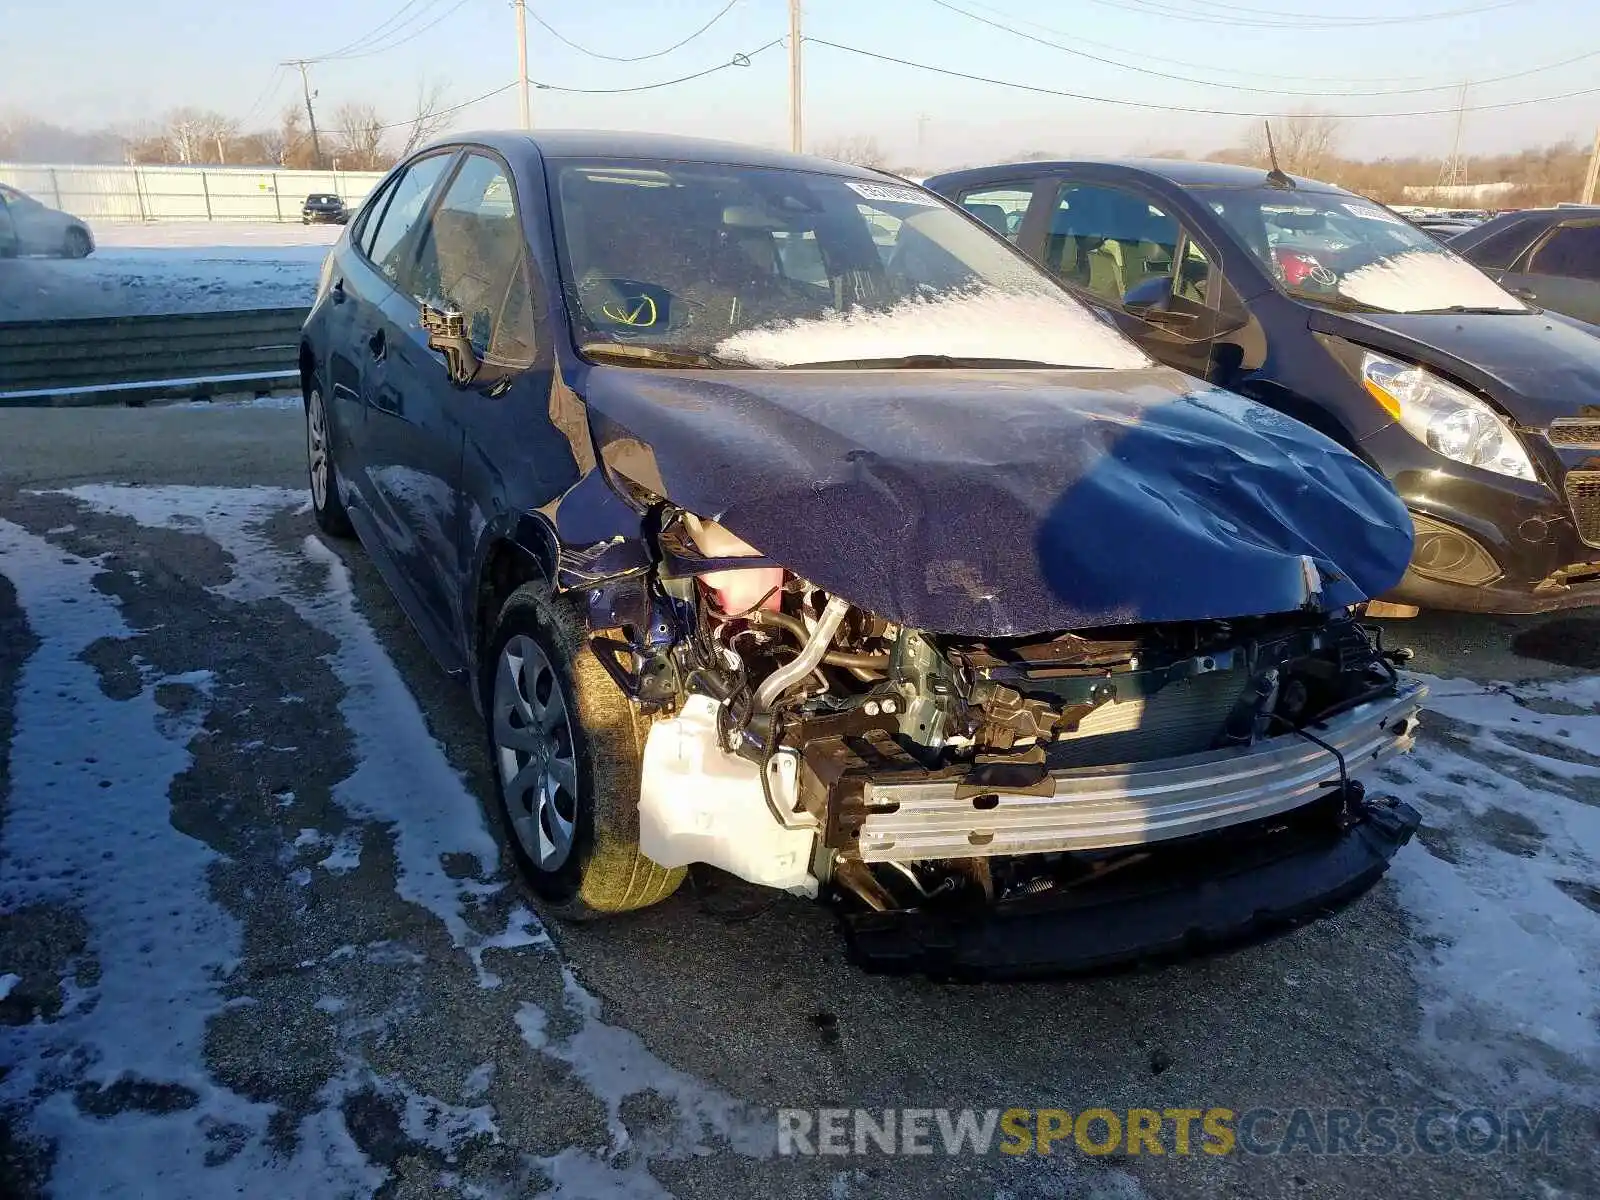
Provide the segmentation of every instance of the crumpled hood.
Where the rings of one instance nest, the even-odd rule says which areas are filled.
[[[1312,329],[1334,333],[1399,358],[1435,368],[1491,396],[1520,424],[1542,427],[1558,416],[1579,414],[1585,406],[1600,403],[1600,342],[1592,327],[1554,312],[1433,314],[1350,313],[1315,310],[1311,320]]]
[[[583,386],[608,462],[682,507],[713,519],[798,574],[887,619],[932,632],[988,638],[1151,621],[1198,620],[1290,611],[1306,604],[1307,557],[1321,575],[1323,604],[1340,606],[1381,594],[1398,582],[1411,555],[1411,522],[1390,484],[1352,455],[1310,428],[1252,402],[1162,368],[1114,371],[670,371],[596,366]]]

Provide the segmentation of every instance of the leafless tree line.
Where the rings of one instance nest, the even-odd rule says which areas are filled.
[[[29,113],[0,113],[0,160],[72,162],[118,162],[190,165],[268,166],[293,169],[337,166],[346,170],[382,170],[449,128],[453,121],[444,83],[419,80],[406,119],[386,120],[376,104],[359,100],[345,101],[318,118],[318,138],[312,139],[305,109],[296,103],[285,107],[274,122],[248,129],[237,119],[212,110],[186,106],[171,111],[158,120],[119,130],[75,131]]]

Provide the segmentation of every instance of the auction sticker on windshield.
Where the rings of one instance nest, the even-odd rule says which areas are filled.
[[[934,196],[912,187],[853,180],[844,180],[847,186],[866,199],[883,202],[904,203],[933,207],[940,207],[940,202]]]
[[[1375,205],[1355,203],[1343,203],[1342,207],[1352,215],[1360,218],[1381,221],[1387,223],[1401,225],[1405,224],[1402,218]]]

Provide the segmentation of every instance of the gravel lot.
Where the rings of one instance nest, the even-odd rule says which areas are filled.
[[[0,1195],[210,1196],[903,1197],[1573,1197],[1598,1195],[1600,779],[1600,622],[1431,616],[1390,627],[1437,679],[1424,742],[1389,783],[1427,813],[1428,825],[1377,890],[1339,916],[1267,945],[1152,972],[1057,984],[961,987],[861,976],[844,962],[826,910],[721,884],[612,924],[544,929],[500,864],[479,801],[490,794],[475,716],[461,688],[435,671],[358,547],[322,543],[301,503],[300,414],[278,406],[142,409],[0,412],[0,1161]],[[1401,1112],[1520,1107],[1556,1113],[1558,1140],[1540,1153],[1135,1155],[776,1157],[774,1107],[1351,1108]]]

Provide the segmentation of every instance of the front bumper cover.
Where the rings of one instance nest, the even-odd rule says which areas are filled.
[[[1092,972],[1177,958],[1271,937],[1336,910],[1370,890],[1421,823],[1415,809],[1393,798],[1368,799],[1354,781],[1343,796],[1338,789],[1292,814],[1161,848],[1146,861],[1095,882],[1000,903],[979,913],[869,912],[844,916],[845,935],[854,961],[870,972],[922,972],[933,978],[963,980],[1035,978]]]

